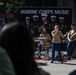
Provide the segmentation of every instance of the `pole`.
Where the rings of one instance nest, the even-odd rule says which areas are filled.
[[[15,16],[14,18],[15,15],[14,12],[14,0],[13,1],[13,20],[15,20]]]
[[[3,3],[4,8],[5,20],[6,23],[6,0],[3,0],[4,5]]]

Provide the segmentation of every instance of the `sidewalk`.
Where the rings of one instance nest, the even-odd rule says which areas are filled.
[[[48,61],[42,60],[36,60],[36,61],[38,65],[38,67],[40,67],[51,74],[52,75],[67,75],[72,71],[76,69],[76,58],[72,58],[74,59],[68,60],[66,63],[65,61],[62,65],[60,62],[56,61],[54,63],[50,63],[49,65],[46,64],[50,61],[46,60]]]

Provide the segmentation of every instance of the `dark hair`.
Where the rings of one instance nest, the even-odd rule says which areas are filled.
[[[71,24],[71,26],[76,26],[75,24]]]
[[[73,70],[73,71],[68,74],[70,75],[76,75],[76,70]]]
[[[56,23],[54,27],[57,26],[60,30],[60,26],[57,24]]]
[[[26,73],[29,74],[33,75],[34,71],[38,70],[37,69],[37,66],[34,60],[34,51],[35,47],[34,49],[34,43],[30,32],[25,25],[18,23],[9,23],[11,24],[7,24],[2,28],[1,32],[0,41],[0,46],[6,49],[6,50],[12,61],[14,65],[15,71],[17,75],[25,75]]]

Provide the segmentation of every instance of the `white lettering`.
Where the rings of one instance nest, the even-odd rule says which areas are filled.
[[[53,10],[39,10],[39,14],[44,14],[42,13],[49,14],[53,14]]]
[[[20,13],[23,14],[37,14],[37,10],[21,10]]]
[[[55,10],[55,14],[65,14],[69,15],[69,10]]]

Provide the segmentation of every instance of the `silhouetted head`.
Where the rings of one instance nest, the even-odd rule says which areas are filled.
[[[7,24],[2,28],[1,33],[0,40],[1,38],[1,46],[5,48],[7,50],[16,49],[17,50],[18,48],[18,52],[20,49],[21,51],[24,50],[25,50],[25,51],[28,55],[29,53],[33,54],[34,50],[34,47],[32,37],[29,31],[26,26],[18,23],[9,23],[11,24]],[[27,49],[27,50],[26,51],[26,49]]]
[[[76,70],[73,70],[73,71],[68,74],[70,75],[76,75]]]
[[[37,65],[33,63],[35,63],[34,60],[34,45],[32,37],[30,32],[27,28],[26,25],[25,25],[18,23],[9,23],[11,24],[7,24],[2,28],[0,36],[0,43],[1,47],[5,48],[7,52],[15,66],[15,69],[17,65],[17,71],[19,68],[18,69],[19,66],[23,68],[24,66],[25,70],[27,67],[27,71],[29,67],[32,68],[36,68],[36,66],[34,65]]]

